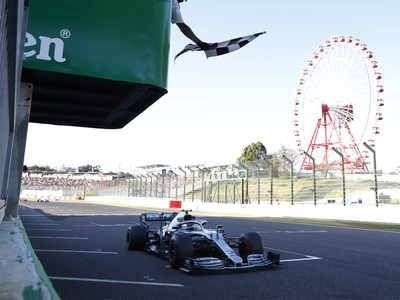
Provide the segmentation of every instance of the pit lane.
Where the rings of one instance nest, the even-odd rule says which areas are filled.
[[[144,210],[79,203],[41,203],[31,202],[26,206],[21,206],[20,214],[33,247],[62,299],[271,299],[327,299],[331,298],[356,299],[379,299],[399,297],[400,259],[396,252],[400,243],[400,234],[375,231],[363,231],[351,229],[272,222],[258,219],[208,217],[208,227],[213,227],[217,224],[224,224],[226,232],[236,236],[246,231],[256,231],[260,233],[266,248],[281,253],[282,266],[271,270],[245,273],[191,276],[170,268],[166,261],[142,252],[128,251],[125,244],[125,232],[128,225],[137,221],[137,216]]]

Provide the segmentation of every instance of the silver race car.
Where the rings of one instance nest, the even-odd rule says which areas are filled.
[[[225,235],[224,230],[222,225],[217,225],[215,230],[205,229],[206,220],[197,219],[186,210],[181,212],[147,213],[141,214],[140,219],[140,224],[129,227],[126,236],[126,240],[129,250],[143,250],[148,252],[168,259],[171,266],[186,272],[191,272],[203,270],[213,271],[222,270],[244,270],[261,269],[280,264],[280,255],[272,252],[265,253],[261,238],[257,232],[249,232],[244,234],[237,238],[229,238]]]

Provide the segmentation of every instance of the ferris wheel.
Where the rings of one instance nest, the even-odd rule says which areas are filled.
[[[324,42],[318,46],[302,71],[297,87],[293,114],[294,120],[294,134],[297,147],[301,152],[305,151],[314,157],[318,168],[327,170],[340,168],[340,159],[332,148],[339,150],[344,156],[345,167],[348,172],[367,172],[369,159],[366,151],[360,152],[360,145],[366,141],[370,146],[375,147],[376,137],[381,131],[381,122],[383,118],[382,109],[384,105],[383,95],[384,89],[382,77],[377,60],[364,42],[351,36],[337,36]],[[309,156],[305,156],[300,170],[312,170],[312,162]]]

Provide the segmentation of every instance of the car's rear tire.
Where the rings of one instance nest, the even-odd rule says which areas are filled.
[[[170,242],[168,254],[169,262],[171,266],[171,267],[176,268],[183,266],[185,258],[188,257],[192,257],[193,255],[193,251],[192,240],[190,236],[185,234],[176,234],[171,240]]]
[[[131,250],[144,250],[147,238],[147,229],[145,226],[141,225],[135,225],[137,226],[132,226],[127,232],[126,240],[128,244],[128,249]]]
[[[263,243],[259,234],[255,232],[249,232],[240,236],[239,241],[239,254],[243,260],[243,262],[247,262],[247,259],[248,255],[255,254],[260,254],[264,253]]]

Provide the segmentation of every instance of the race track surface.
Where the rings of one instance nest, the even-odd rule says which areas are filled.
[[[265,247],[281,254],[282,265],[270,270],[241,273],[191,275],[170,268],[167,261],[143,252],[128,251],[125,242],[126,227],[138,222],[138,215],[145,210],[80,203],[44,203],[28,202],[20,207],[20,215],[36,253],[62,299],[203,299],[396,299],[400,299],[400,233],[313,225],[291,224],[267,221],[260,218],[205,217],[208,221],[208,227],[214,227],[218,224],[223,224],[227,233],[236,236],[249,231],[257,231],[261,235]]]

